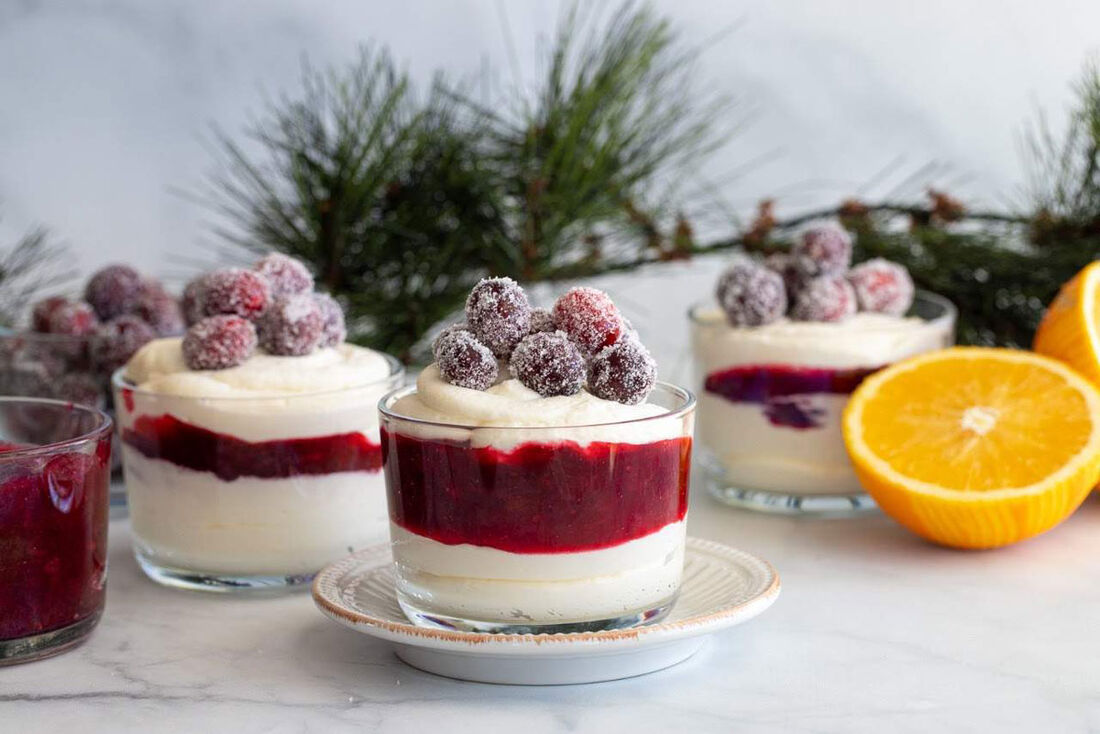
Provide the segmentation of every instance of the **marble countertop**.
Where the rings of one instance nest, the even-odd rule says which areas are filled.
[[[690,515],[691,533],[751,550],[773,561],[783,577],[784,592],[774,607],[756,620],[718,635],[700,653],[682,665],[643,677],[594,685],[533,688],[475,684],[440,678],[404,666],[384,644],[323,619],[306,593],[276,598],[223,597],[162,588],[144,578],[130,555],[128,521],[112,520],[108,604],[101,624],[84,646],[53,659],[0,670],[0,731],[7,732],[417,732],[617,732],[621,731],[762,732],[1097,731],[1100,723],[1100,497],[1094,496],[1063,527],[1030,542],[996,552],[954,552],[927,545],[879,515],[849,520],[810,520],[763,516],[725,508],[697,492]]]

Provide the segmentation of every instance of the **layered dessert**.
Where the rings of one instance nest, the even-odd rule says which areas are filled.
[[[111,423],[104,413],[55,402],[4,398],[0,400],[0,544],[0,664],[41,657],[79,641],[92,629],[104,607],[107,561],[108,490],[110,471]]]
[[[551,312],[530,308],[523,290],[509,279],[489,279],[476,286],[467,303],[467,322],[447,328],[434,343],[436,362],[422,372],[415,387],[397,392],[384,402],[382,439],[399,598],[410,618],[419,623],[490,630],[599,628],[647,622],[667,611],[679,587],[683,563],[693,409],[691,394],[656,382],[656,365],[605,293],[576,288],[560,298]]]
[[[692,310],[694,359],[700,388],[699,409],[700,438],[710,465],[711,487],[720,498],[743,504],[757,503],[787,509],[803,509],[803,498],[838,498],[837,510],[866,503],[843,444],[840,419],[850,393],[872,372],[908,356],[949,346],[953,339],[953,308],[945,300],[930,294],[916,294],[909,274],[902,266],[877,258],[851,267],[852,245],[849,235],[840,228],[827,226],[809,229],[790,251],[762,259],[738,255],[719,279],[715,304],[703,304]]]
[[[313,279],[299,262],[272,254],[251,270],[231,268],[211,273],[188,287],[185,304],[191,325],[184,337],[157,339],[144,346],[116,376],[118,418],[136,553],[146,570],[161,581],[210,587],[275,585],[305,581],[328,562],[386,537],[387,518],[376,405],[380,397],[401,382],[402,371],[396,359],[346,342],[342,311],[329,296],[313,293]]]

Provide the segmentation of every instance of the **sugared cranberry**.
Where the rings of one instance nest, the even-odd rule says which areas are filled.
[[[495,382],[498,372],[497,361],[490,350],[478,341],[470,331],[456,331],[442,338],[439,342],[437,352],[437,365],[443,379],[451,384],[475,390],[485,390]]]
[[[98,317],[104,321],[132,312],[142,291],[142,279],[137,271],[127,265],[110,265],[96,272],[87,283],[85,290],[85,299],[94,309]]]
[[[50,328],[50,319],[55,311],[69,302],[66,298],[59,296],[54,296],[39,301],[33,306],[32,313],[32,327],[34,331],[41,332],[49,332]]]
[[[605,348],[592,359],[588,366],[588,391],[597,397],[629,405],[638,404],[645,400],[656,382],[657,371],[654,359],[641,343],[634,339],[627,338]]]
[[[854,266],[848,274],[848,279],[854,289],[860,310],[901,316],[906,313],[912,304],[914,297],[914,284],[906,268],[899,264],[880,258],[876,258]]]
[[[94,368],[101,373],[109,374],[126,363],[142,346],[156,338],[156,334],[151,326],[137,316],[125,314],[100,325],[90,337],[89,352]]]
[[[99,325],[99,320],[90,304],[83,302],[69,302],[56,307],[51,314],[48,327],[50,333],[74,336],[85,336],[94,332]]]
[[[228,314],[253,319],[258,317],[269,307],[271,300],[271,290],[266,278],[258,273],[240,268],[225,268],[209,273],[204,280],[201,299],[203,305],[202,312],[205,316]]]
[[[154,330],[158,336],[171,336],[184,332],[184,318],[179,302],[172,296],[163,290],[149,289],[140,297],[134,313],[148,323]]]
[[[183,291],[181,301],[181,307],[187,326],[196,323],[204,317],[204,306],[203,295],[205,291],[205,275],[200,275],[188,282]]]
[[[527,296],[523,290],[513,279],[505,278],[482,279],[471,291],[465,305],[466,320],[470,330],[481,343],[489,348],[496,357],[506,359],[521,339],[529,333],[531,310]]]
[[[320,310],[322,318],[322,335],[319,347],[324,348],[337,346],[346,340],[346,324],[343,310],[335,299],[331,295],[324,293],[315,293],[314,297]]]
[[[74,372],[65,375],[58,381],[55,393],[57,398],[76,404],[102,408],[105,403],[104,389],[99,380],[94,375],[84,372]]]
[[[259,341],[262,348],[270,354],[286,356],[301,356],[313,352],[319,345],[323,337],[324,325],[324,318],[320,307],[312,294],[298,294],[279,298],[266,310],[258,323]]]
[[[182,350],[185,362],[192,370],[209,370],[224,369],[236,366],[247,360],[254,353],[257,343],[257,332],[252,322],[239,316],[229,315],[218,315],[205,318],[190,327],[182,342]]]
[[[530,333],[552,332],[557,330],[550,310],[541,307],[532,309],[530,321]]]
[[[468,325],[464,322],[457,322],[447,326],[437,334],[432,343],[432,353],[434,358],[438,361],[440,346],[445,338],[452,334],[462,332],[470,332]]]
[[[272,296],[276,297],[309,292],[313,290],[314,284],[313,276],[301,261],[280,253],[270,253],[262,258],[255,264],[253,269],[265,277],[270,285]]]
[[[796,320],[805,321],[834,322],[843,320],[857,311],[856,295],[851,285],[843,276],[823,276],[807,282],[798,294],[794,305],[791,310],[791,317]]]
[[[826,275],[841,275],[850,267],[852,255],[852,241],[850,235],[838,226],[826,225],[806,230],[800,239],[792,247],[791,254],[796,264],[804,275],[811,278]]]
[[[763,262],[766,267],[777,273],[782,277],[786,290],[788,302],[793,300],[794,295],[800,288],[806,277],[801,271],[794,259],[789,253],[773,253],[764,258]]]
[[[737,327],[754,327],[770,323],[782,317],[787,309],[787,295],[782,276],[746,255],[736,255],[720,277],[716,289],[716,297],[730,324]]]
[[[602,291],[586,287],[576,287],[563,294],[553,306],[552,315],[556,328],[561,330],[574,341],[585,356],[591,356],[604,347],[615,343],[621,335],[623,324],[621,315],[610,297]]]
[[[581,388],[585,378],[585,361],[579,350],[562,331],[534,333],[524,338],[516,347],[511,357],[510,368],[512,375],[528,388],[545,397],[576,394]]]

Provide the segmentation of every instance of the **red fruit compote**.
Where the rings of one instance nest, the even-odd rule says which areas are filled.
[[[112,422],[107,414],[97,409],[53,400],[0,397],[0,664],[23,662],[54,654],[82,642],[99,620],[105,597]]]

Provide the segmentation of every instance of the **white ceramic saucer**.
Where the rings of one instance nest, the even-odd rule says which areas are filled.
[[[397,656],[413,667],[444,676],[480,682],[535,685],[585,683],[640,675],[678,664],[699,650],[710,633],[747,621],[771,606],[781,590],[778,574],[769,563],[746,552],[706,540],[688,538],[682,589],[673,610],[662,622],[632,629],[549,635],[491,634],[430,629],[413,626],[403,614],[396,599],[388,544],[367,548],[325,568],[315,579],[313,587],[314,602],[326,616],[357,631],[393,643]]]

